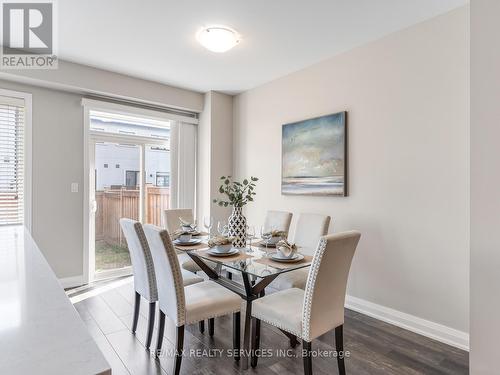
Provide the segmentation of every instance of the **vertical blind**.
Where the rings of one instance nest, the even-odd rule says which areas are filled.
[[[24,190],[25,160],[24,143],[25,121],[25,104],[23,99],[14,98],[5,96],[0,96],[0,225],[20,224],[24,224]]]

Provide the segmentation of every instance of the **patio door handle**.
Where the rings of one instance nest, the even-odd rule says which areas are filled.
[[[93,200],[91,203],[91,213],[95,214],[97,212],[97,208],[98,208],[96,200]]]

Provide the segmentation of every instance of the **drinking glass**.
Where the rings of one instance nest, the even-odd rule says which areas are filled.
[[[263,240],[265,240],[265,246],[267,250],[269,240],[271,239],[272,235],[272,229],[270,229],[268,230],[265,226],[261,226],[260,231],[260,235]]]
[[[213,222],[214,220],[212,216],[204,216],[204,226],[208,233],[209,240],[211,237],[211,230],[213,226]]]
[[[227,231],[227,225],[225,221],[223,220],[219,221],[218,220],[217,228],[219,235],[224,236],[226,235]]]
[[[252,247],[252,239],[256,238],[255,237],[255,226],[253,226],[247,225],[246,230],[247,236],[247,240],[249,240],[249,247],[248,252],[253,252]]]

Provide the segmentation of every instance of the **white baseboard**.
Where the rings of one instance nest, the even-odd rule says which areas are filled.
[[[71,277],[63,278],[59,278],[59,281],[61,285],[64,289],[69,288],[80,286],[84,284],[84,280],[83,275],[80,275]]]
[[[346,308],[350,309],[363,314],[425,336],[452,346],[469,351],[469,334],[446,326],[383,306],[355,297],[347,295],[345,303]]]

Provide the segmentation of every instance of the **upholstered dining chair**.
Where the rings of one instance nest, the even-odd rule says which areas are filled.
[[[193,209],[167,209],[163,211],[163,227],[170,233],[174,232],[180,228],[180,217],[184,220],[192,223],[194,221],[193,216]],[[178,252],[179,260],[181,264],[182,268],[194,273],[201,271],[201,268],[186,254],[182,252]]]
[[[289,212],[269,210],[267,211],[264,224],[264,228],[267,230],[275,229],[276,230],[280,230],[288,233],[290,226],[293,214]]]
[[[193,209],[188,209],[182,208],[184,209],[167,209],[163,211],[163,227],[168,230],[169,233],[173,233],[180,228],[180,217],[184,220],[192,223],[194,220]]]
[[[240,319],[241,297],[213,281],[207,281],[183,287],[180,264],[175,250],[167,230],[163,230],[152,225],[145,225],[144,229],[146,237],[150,245],[158,282],[158,296],[160,315],[156,353],[160,353],[165,325],[165,316],[172,320],[176,327],[176,353],[173,374],[178,375],[180,370],[182,357],[184,330],[185,325],[191,324],[229,314],[233,314],[233,342],[235,353],[239,353],[240,345]],[[239,356],[234,357],[238,360]]]
[[[352,260],[361,234],[355,230],[322,237],[313,258],[309,273],[305,290],[293,288],[274,293],[254,301],[252,308],[252,354],[251,363],[254,368],[258,359],[255,355],[258,351],[260,343],[260,322],[262,321],[278,328],[283,331],[302,339],[303,353],[304,375],[312,375],[312,340],[335,328],[335,340],[338,368],[341,375],[345,375],[345,366],[343,356],[343,340],[344,306],[347,281]]]
[[[191,209],[181,208],[183,209],[168,209],[164,210],[163,215],[163,226],[169,233],[173,233],[180,228],[180,219],[193,223],[194,219],[193,210]],[[191,272],[196,273],[201,271],[201,269],[186,253],[178,251],[178,258],[182,268]],[[209,330],[209,334],[213,337],[214,331],[214,320],[212,319],[208,321]],[[200,320],[199,326],[200,332],[204,333],[205,327],[205,322]]]
[[[310,213],[300,213],[298,218],[294,235],[291,241],[299,246],[299,252],[306,255],[313,255],[322,236],[325,236],[328,232],[331,219],[330,216]],[[281,290],[292,288],[296,288],[305,289],[307,278],[309,272],[308,267],[291,272],[287,272],[277,277],[270,285],[270,287]]]
[[[149,314],[147,336],[145,345],[148,350],[151,342],[154,324],[156,303],[158,299],[158,295],[154,265],[150,249],[140,222],[123,217],[120,221],[120,225],[125,236],[131,259],[134,278],[135,299],[132,329],[132,333],[136,333],[137,326],[140,308],[140,302],[141,296],[149,302]],[[188,285],[203,281],[202,278],[188,271],[183,270],[182,275],[184,285]]]

